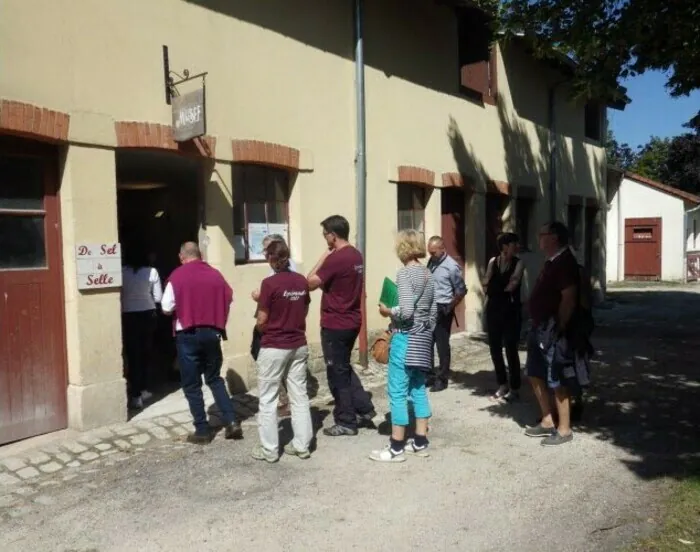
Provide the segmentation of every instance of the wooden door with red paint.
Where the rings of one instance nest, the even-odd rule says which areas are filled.
[[[441,192],[441,234],[445,244],[446,251],[459,265],[466,273],[466,222],[465,218],[466,206],[466,194],[462,188],[444,188]],[[455,308],[455,319],[452,326],[452,333],[466,330],[465,313],[465,302],[464,300]]]
[[[662,218],[627,218],[625,222],[624,274],[626,279],[635,280],[661,280],[662,252]]]
[[[57,152],[54,147],[16,140],[0,139],[0,444],[66,428],[67,420],[65,331],[59,205],[57,194]]]

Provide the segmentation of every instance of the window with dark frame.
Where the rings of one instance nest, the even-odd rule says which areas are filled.
[[[235,261],[239,264],[264,261],[251,255],[251,244],[255,247],[260,246],[257,242],[261,240],[261,233],[251,234],[251,229],[259,228],[263,225],[285,225],[288,234],[289,219],[288,208],[290,192],[290,173],[285,170],[267,166],[237,163],[233,165],[233,213]]]
[[[47,267],[45,225],[46,212],[44,204],[44,166],[41,160],[34,157],[12,156],[0,156],[0,176],[2,180],[0,188],[0,270],[38,269]]]
[[[417,185],[407,184],[398,184],[397,189],[398,223],[398,231],[412,229],[425,234],[425,210],[427,202],[427,196],[426,189]]]
[[[516,200],[516,232],[520,241],[521,251],[532,251],[532,229],[531,225],[534,208],[534,199],[527,197],[518,197]]]
[[[473,8],[463,8],[457,11],[458,31],[458,50],[460,89],[463,94],[478,101],[494,104],[497,96],[496,51],[493,45],[493,33],[487,16],[480,10]]]
[[[584,110],[585,126],[585,137],[591,140],[598,141],[602,141],[603,111],[600,104],[597,102],[588,102],[585,106]]]

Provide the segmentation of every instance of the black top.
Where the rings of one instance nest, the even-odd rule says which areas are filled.
[[[514,290],[509,293],[505,291],[515,271],[520,259],[516,256],[512,257],[511,261],[508,267],[505,271],[501,271],[500,267],[501,259],[499,255],[494,260],[491,277],[488,283],[486,291],[488,298],[487,309],[508,310],[512,309],[519,312],[521,304],[521,280]]]

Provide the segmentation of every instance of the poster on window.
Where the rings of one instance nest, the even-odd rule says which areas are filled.
[[[263,240],[269,233],[268,228],[268,224],[264,223],[248,223],[248,261],[256,261],[265,260],[263,248]]]
[[[268,234],[277,234],[282,236],[287,244],[289,245],[288,230],[288,224],[284,223],[277,223],[273,224],[268,224]]]

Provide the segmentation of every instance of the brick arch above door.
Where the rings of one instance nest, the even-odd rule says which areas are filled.
[[[216,150],[216,138],[211,136],[205,136],[184,142],[175,142],[173,135],[173,130],[171,126],[157,123],[130,121],[116,121],[115,127],[118,148],[125,148],[159,149],[211,158],[215,158]]]

